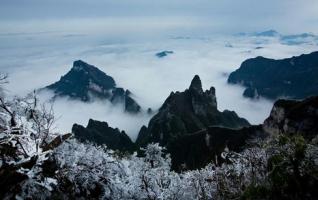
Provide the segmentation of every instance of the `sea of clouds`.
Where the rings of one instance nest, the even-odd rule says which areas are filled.
[[[217,100],[219,110],[227,109],[236,111],[238,115],[247,119],[253,124],[259,124],[269,115],[273,102],[265,99],[252,100],[241,97],[244,90],[241,86],[227,84],[227,78],[230,72],[235,71],[245,59],[262,56],[278,59],[311,52],[317,49],[317,45],[310,43],[295,45],[284,45],[277,38],[249,37],[236,36],[232,34],[200,34],[195,30],[201,24],[193,22],[177,19],[168,23],[158,21],[155,27],[152,20],[144,20],[136,24],[132,24],[125,20],[120,23],[114,25],[113,21],[85,20],[80,21],[88,25],[82,30],[79,22],[71,22],[59,24],[55,21],[47,22],[45,27],[41,29],[41,23],[21,24],[21,28],[10,31],[10,26],[6,25],[7,30],[1,29],[0,38],[0,71],[9,74],[9,82],[6,86],[7,94],[11,96],[16,95],[23,96],[35,89],[44,87],[58,80],[63,75],[69,71],[72,66],[73,61],[80,59],[97,67],[114,78],[119,87],[123,87],[130,90],[139,104],[145,109],[150,108],[157,110],[172,91],[183,91],[188,88],[193,76],[197,74],[201,77],[204,89],[208,89],[213,85],[216,89]],[[142,125],[147,125],[151,117],[144,112],[137,115],[131,115],[123,112],[122,107],[115,106],[106,101],[102,102],[98,100],[88,103],[63,98],[55,101],[54,108],[57,118],[56,131],[65,132],[70,132],[74,123],[86,125],[90,118],[108,122],[110,126],[125,130],[132,139],[136,139],[139,130]],[[154,55],[162,50],[171,50],[175,53],[163,58],[159,58]],[[40,96],[43,102],[50,97],[50,92]],[[20,27],[16,25],[12,27]]]

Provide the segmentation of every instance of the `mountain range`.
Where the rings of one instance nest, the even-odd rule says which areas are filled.
[[[86,127],[74,123],[71,133],[62,135],[52,131],[51,127],[55,117],[35,101],[29,101],[29,98],[16,98],[8,100],[1,93],[0,100],[0,199],[296,199],[317,199],[318,175],[318,95],[301,100],[280,99],[275,102],[268,118],[261,125],[250,125],[247,120],[238,116],[234,111],[218,110],[216,92],[214,86],[204,91],[200,78],[197,74],[188,88],[181,92],[171,92],[159,110],[150,121],[148,126],[142,126],[136,142],[131,141],[125,132],[111,127],[107,123],[90,119]],[[124,102],[131,93],[121,88],[117,88],[114,79],[96,68],[81,61],[76,61],[71,71],[50,88],[55,92],[55,98],[66,96],[86,102],[98,98],[107,100],[115,104]],[[296,74],[308,73],[315,68],[315,57],[314,53],[290,59],[266,61],[254,65],[244,64],[243,69],[248,68],[248,77],[253,77],[249,83],[259,76],[268,73],[268,80],[276,84],[269,76],[282,80],[275,76],[275,72],[283,79],[287,73]],[[311,82],[313,77],[306,74]],[[264,71],[260,74],[259,67]],[[265,70],[272,67],[272,71]]]
[[[208,119],[197,113],[186,111],[187,108],[179,108],[178,112],[183,116],[179,122],[185,126],[193,126],[201,120],[202,126],[197,128],[195,132],[190,131],[176,123],[176,114],[171,113],[169,117],[165,114],[169,112],[163,110],[167,109],[164,103],[157,116],[153,117],[149,124],[149,128],[154,126],[158,129],[150,129],[145,126],[141,128],[137,141],[134,144],[123,131],[109,127],[107,123],[90,120],[86,128],[80,125],[74,124],[72,131],[80,141],[89,141],[98,144],[105,144],[111,149],[123,152],[133,152],[150,143],[158,142],[167,149],[167,153],[171,154],[171,169],[178,171],[197,169],[201,168],[212,162],[217,165],[225,162],[221,152],[228,151],[240,152],[251,145],[257,145],[257,141],[262,140],[270,136],[275,137],[281,135],[291,137],[300,135],[308,141],[314,140],[317,136],[318,126],[317,127],[318,111],[318,95],[301,101],[291,100],[280,100],[276,101],[268,118],[260,125],[249,125],[247,121],[239,117],[233,112],[232,118],[227,125],[220,125],[225,121],[221,114],[214,113],[218,122],[211,122],[205,125],[203,121],[207,122]],[[207,113],[219,112],[215,108],[209,107],[209,103],[202,101],[196,104],[207,110]],[[185,120],[187,117],[193,117],[193,122]],[[171,105],[169,109],[174,110],[176,109],[175,105]],[[179,130],[173,134],[167,134],[167,132]],[[161,121],[161,123],[154,123],[154,121]],[[165,132],[165,128],[170,131]]]
[[[235,35],[240,36],[256,37],[269,38],[277,38],[280,42],[281,43],[286,45],[290,45],[309,44],[318,44],[318,36],[312,33],[289,34],[282,34],[275,30],[271,29],[272,30],[260,31],[262,32],[244,33],[239,33]]]
[[[133,152],[152,143],[158,143],[166,148],[172,159],[172,169],[178,171],[185,169],[197,169],[203,167],[210,162],[219,163],[224,162],[221,153],[226,149],[233,151],[240,151],[254,138],[264,138],[282,123],[277,121],[275,113],[280,105],[288,105],[284,112],[293,108],[292,103],[279,101],[275,104],[270,117],[261,125],[250,125],[246,119],[240,117],[233,111],[225,110],[220,112],[217,107],[217,100],[214,87],[204,91],[202,87],[202,83],[199,76],[195,75],[188,89],[182,92],[171,92],[158,111],[150,120],[148,126],[141,127],[136,142],[132,141],[124,131],[110,127],[107,123],[90,119],[86,127],[77,124],[73,125],[72,131],[78,140],[92,142],[100,145],[105,144],[108,148],[122,152]],[[307,55],[281,60],[276,60],[259,57],[245,61],[240,68],[229,76],[228,83],[240,83],[247,87],[243,95],[254,98],[261,96],[275,99],[281,96],[287,96],[302,99],[316,92],[311,90],[306,94],[306,84],[300,81],[307,77],[306,81],[315,81],[314,77],[309,75],[316,73],[317,52]],[[62,96],[67,96],[87,102],[95,98],[105,99],[115,104],[124,103],[126,112],[136,113],[140,111],[140,107],[130,96],[130,91],[122,88],[117,88],[114,79],[97,68],[82,61],[75,61],[71,70],[57,82],[47,87],[55,92],[55,98]],[[306,119],[303,127],[309,126],[309,130],[316,130],[311,127],[312,118],[302,118],[292,121],[285,115],[284,119],[288,119],[291,127],[299,122],[297,120]],[[306,116],[308,113],[298,110],[294,111]],[[316,86],[316,82],[310,82],[309,86]],[[269,87],[277,87],[278,89],[263,89]],[[274,85],[282,81],[283,85]],[[290,111],[291,116],[298,115]],[[299,102],[295,101],[296,109]],[[285,83],[293,89],[286,87]],[[296,90],[300,85],[302,89]],[[314,103],[311,101],[305,105]],[[297,77],[297,80],[290,79]]]
[[[206,163],[219,156],[227,144],[230,149],[238,150],[246,141],[254,136],[254,130],[259,129],[256,127],[251,127],[247,120],[238,116],[235,112],[226,110],[222,112],[217,109],[217,105],[214,86],[208,90],[203,91],[200,77],[196,75],[191,82],[190,87],[183,92],[172,92],[163,104],[156,115],[149,122],[148,127],[142,126],[135,144],[137,148],[134,149],[132,143],[127,140],[128,136],[124,132],[108,127],[107,123],[90,120],[86,128],[75,124],[72,130],[76,138],[93,142],[106,144],[110,149],[128,151],[139,149],[138,147],[144,147],[148,144],[153,143],[158,143],[163,146],[165,146],[172,157],[172,165],[174,170],[180,170],[180,166],[183,165],[189,169],[193,169],[205,166]],[[203,154],[197,155],[198,151]],[[203,141],[205,145],[201,145]]]

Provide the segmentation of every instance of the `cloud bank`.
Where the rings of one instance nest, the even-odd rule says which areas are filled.
[[[205,89],[215,86],[219,110],[229,109],[236,111],[239,115],[246,118],[253,124],[261,123],[268,115],[273,103],[265,99],[254,101],[242,98],[243,87],[227,85],[226,81],[228,73],[238,68],[245,59],[257,56],[264,56],[274,58],[283,58],[310,52],[317,49],[317,45],[305,44],[290,46],[282,44],[275,38],[247,38],[230,36],[234,33],[248,31],[260,31],[268,29],[276,29],[284,33],[318,32],[318,0],[272,0],[266,1],[244,0],[224,0],[220,1],[208,0],[163,0],[159,1],[139,0],[93,0],[89,1],[79,0],[1,0],[0,5],[0,71],[9,73],[8,94],[23,96],[34,89],[43,87],[56,81],[70,69],[73,61],[80,59],[98,67],[116,80],[118,86],[131,90],[139,103],[144,108],[158,109],[172,91],[184,91],[195,74],[200,75]],[[123,113],[120,107],[114,107],[106,102],[96,102],[88,104],[62,99],[55,103],[56,115],[60,117],[57,123],[60,132],[69,132],[73,123],[86,124],[89,118],[106,121],[112,126],[127,131],[131,138],[135,139],[141,125],[148,123],[150,116],[144,115],[132,116]],[[176,53],[162,59],[156,58],[155,53],[169,49]],[[259,46],[265,47],[261,49],[254,49]]]
[[[309,52],[314,50],[316,46],[306,44],[291,46],[280,44],[277,39],[251,38],[239,38],[232,36],[188,37],[180,36],[157,40],[150,40],[122,42],[110,41],[99,35],[86,35],[88,36],[54,33],[35,33],[18,35],[2,36],[0,40],[8,41],[8,36],[12,41],[16,40],[26,42],[22,46],[20,42],[10,43],[11,47],[1,51],[1,57],[0,70],[8,72],[10,76],[8,89],[11,94],[24,95],[34,89],[43,87],[56,81],[70,69],[73,61],[81,59],[99,68],[114,78],[118,86],[126,88],[132,91],[138,103],[146,109],[150,107],[155,110],[159,108],[172,91],[182,91],[188,88],[193,77],[196,73],[201,77],[204,89],[208,89],[213,85],[216,89],[219,110],[227,109],[236,111],[239,115],[246,118],[253,124],[261,123],[268,115],[272,106],[272,102],[265,99],[255,101],[242,98],[243,87],[227,85],[227,74],[239,67],[243,60],[260,55],[273,58],[282,58]],[[55,102],[55,112],[59,119],[57,123],[58,129],[63,132],[70,132],[73,123],[86,125],[89,118],[108,122],[113,127],[117,127],[127,132],[131,138],[135,139],[141,126],[147,124],[151,116],[144,114],[133,116],[125,114],[120,107],[115,107],[107,102],[96,102],[88,104],[66,99],[62,99]],[[171,50],[175,53],[161,59],[154,55],[161,50]],[[262,49],[254,49],[258,46],[262,46]],[[227,47],[231,44],[232,48]]]

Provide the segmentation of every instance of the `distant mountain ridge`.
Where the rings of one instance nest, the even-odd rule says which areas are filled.
[[[69,72],[66,75],[62,76],[60,80],[44,88],[54,91],[55,96],[53,97],[56,98],[63,96],[67,96],[74,99],[78,99],[85,102],[91,101],[95,98],[106,99],[115,104],[122,103],[124,106],[125,111],[132,113],[136,113],[140,112],[141,108],[135,100],[131,96],[131,92],[122,88],[117,87],[114,79],[94,66],[86,63],[80,60],[76,60],[78,61],[74,61],[73,66]]]
[[[241,64],[240,68],[230,74],[228,78],[228,83],[235,84],[240,84],[246,87],[243,96],[251,98],[257,98],[261,96],[271,99],[285,98],[296,99],[303,99],[310,96],[318,95],[318,52],[313,52],[309,54],[305,54],[295,57],[277,60],[261,57],[252,58],[245,61]]]
[[[272,37],[276,37],[281,35],[275,30],[269,30],[267,31],[259,32],[252,34],[255,36]]]
[[[257,37],[272,38],[276,38],[281,41],[279,42],[286,45],[296,45],[308,43],[309,44],[318,44],[318,35],[311,33],[290,34],[288,34],[284,35],[275,30],[271,30],[264,31],[258,32],[246,33],[244,32],[236,34],[236,36],[242,36]]]

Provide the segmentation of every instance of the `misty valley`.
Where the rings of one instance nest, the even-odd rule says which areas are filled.
[[[0,199],[96,199],[119,200],[139,199],[156,200],[221,200],[236,199],[313,200],[318,198],[318,33],[314,21],[318,16],[314,9],[318,4],[313,2],[262,2],[258,7],[253,0],[211,2],[203,0],[202,5],[187,0],[183,2],[176,0],[150,3],[142,0],[105,2],[80,0],[76,3],[72,0],[39,2],[35,0],[20,3],[5,1],[0,3]],[[293,20],[299,27],[293,27],[288,20]],[[296,11],[283,13],[281,9]],[[266,14],[269,21],[263,19]]]

